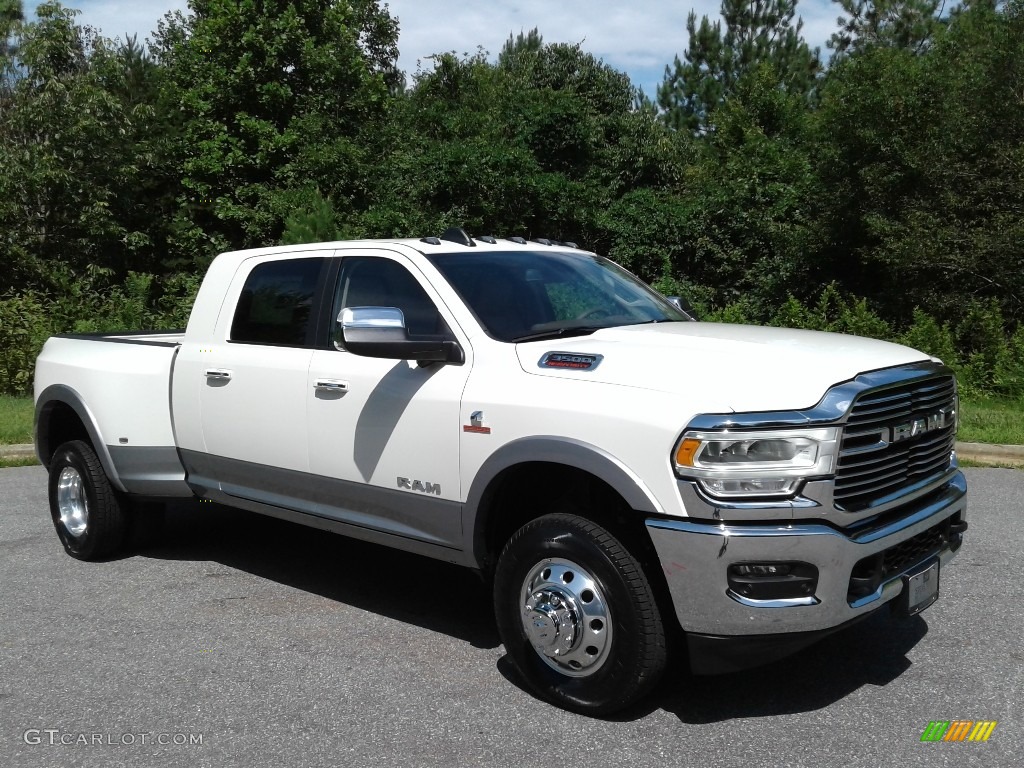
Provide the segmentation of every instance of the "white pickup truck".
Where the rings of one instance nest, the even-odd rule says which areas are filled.
[[[672,653],[684,654],[697,673],[730,671],[780,657],[888,605],[911,616],[937,599],[940,576],[962,543],[966,522],[966,485],[954,454],[958,399],[954,376],[938,360],[903,346],[850,336],[698,322],[612,262],[570,244],[470,236],[457,229],[437,238],[329,243],[224,253],[208,269],[185,333],[66,336],[50,338],[38,359],[35,382],[37,451],[48,472],[52,520],[68,554],[83,559],[107,557],[158,517],[152,501],[187,497],[210,500],[476,568],[493,586],[496,621],[508,655],[536,693],[565,708],[598,716],[626,707],[653,689]]]

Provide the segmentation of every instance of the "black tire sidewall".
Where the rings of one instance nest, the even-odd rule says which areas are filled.
[[[497,623],[507,652],[532,687],[542,696],[567,709],[591,715],[606,714],[626,707],[652,687],[655,680],[648,680],[638,666],[649,655],[644,643],[657,642],[656,638],[644,637],[645,623],[636,602],[641,599],[653,601],[649,586],[645,584],[647,595],[636,594],[603,546],[581,527],[572,525],[572,517],[559,515],[535,521],[514,537],[500,561],[495,577],[495,602]],[[608,657],[597,671],[585,677],[563,675],[542,660],[526,636],[521,621],[520,591],[527,576],[538,563],[548,558],[569,560],[581,566],[593,576],[607,600],[613,635]],[[602,530],[603,534],[612,538],[613,545],[625,550],[619,542]]]
[[[77,559],[87,560],[105,555],[118,546],[123,532],[115,520],[111,520],[110,503],[117,504],[113,497],[114,492],[102,471],[98,459],[90,446],[82,441],[72,441],[59,446],[50,463],[48,488],[51,517],[57,534],[66,552]],[[57,489],[61,473],[66,466],[75,469],[80,475],[88,508],[88,523],[84,534],[76,538],[69,532],[61,521],[57,499]],[[97,481],[104,483],[105,503],[100,500],[96,485]]]

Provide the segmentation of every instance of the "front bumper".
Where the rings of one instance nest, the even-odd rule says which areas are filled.
[[[887,514],[880,523],[856,526],[850,531],[824,524],[776,521],[747,524],[652,518],[645,523],[661,562],[679,623],[684,631],[709,638],[764,636],[765,645],[773,644],[773,636],[828,632],[866,616],[898,596],[903,589],[903,575],[936,556],[944,567],[960,547],[967,509],[966,482],[962,473],[957,471],[941,487],[901,509],[897,518]],[[729,591],[727,577],[728,566],[739,562],[801,561],[817,566],[819,576],[814,595],[783,600],[751,600]],[[855,566],[866,558],[888,551],[913,554],[898,560],[897,570],[887,572],[876,588],[865,595],[851,584]],[[935,536],[952,528],[955,534]]]

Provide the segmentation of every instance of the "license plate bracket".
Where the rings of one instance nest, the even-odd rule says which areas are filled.
[[[914,571],[903,576],[903,588],[899,602],[900,613],[907,616],[917,615],[933,604],[938,599],[939,593],[940,562],[937,558],[933,558]]]

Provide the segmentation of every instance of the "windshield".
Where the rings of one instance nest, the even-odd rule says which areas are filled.
[[[465,301],[489,335],[501,341],[512,342],[585,334],[602,328],[643,323],[685,321],[688,317],[658,294],[613,262],[593,254],[550,251],[481,252],[468,251],[464,253],[433,254],[428,257]]]

